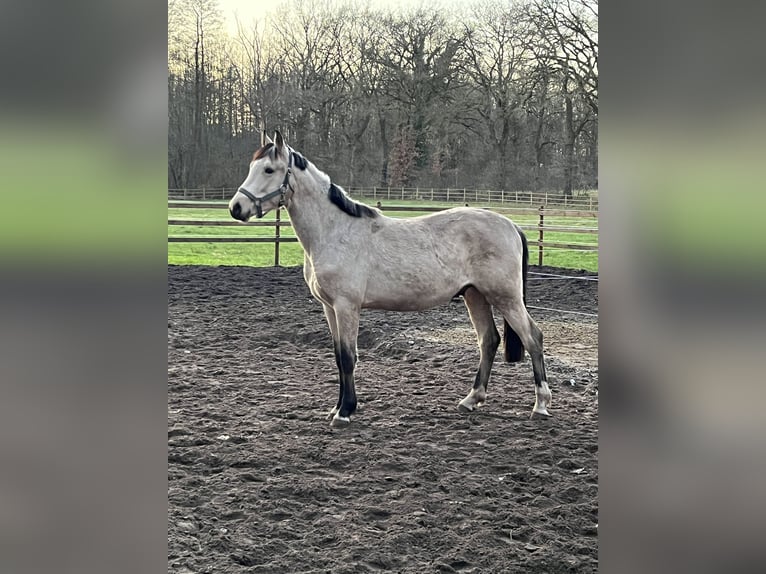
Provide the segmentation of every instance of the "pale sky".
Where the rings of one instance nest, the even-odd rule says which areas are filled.
[[[256,0],[217,0],[225,19],[230,33],[236,33],[236,19],[237,15],[241,23],[247,25],[254,20],[263,18],[271,14],[280,6],[279,2],[260,2]],[[356,4],[383,7],[415,7],[421,5],[430,7],[437,6],[452,6],[469,4],[470,0],[345,0],[351,4]],[[321,0],[317,3],[322,5]]]
[[[226,19],[230,31],[236,30],[235,19],[238,15],[240,21],[245,24],[262,17],[273,11],[279,3],[274,2],[260,2],[252,0],[217,0]]]

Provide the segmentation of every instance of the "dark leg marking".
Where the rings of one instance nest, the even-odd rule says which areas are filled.
[[[340,346],[337,341],[333,341],[336,363],[338,370],[338,374],[339,394],[335,409],[336,413],[340,408],[342,403],[344,391],[343,379],[343,375],[341,367],[341,359]]]
[[[486,390],[491,370],[500,342],[500,336],[494,324],[491,324],[489,329],[486,330],[481,340],[481,355],[479,368],[477,372],[473,388],[476,389],[482,387]]]
[[[357,403],[354,381],[354,371],[356,360],[356,354],[351,348],[341,342],[337,356],[340,374],[341,394],[339,416],[347,418],[356,411]]]
[[[472,389],[468,396],[459,403],[458,408],[462,412],[470,412],[485,402],[487,396],[486,391],[493,363],[500,341],[500,336],[495,325],[491,306],[484,296],[476,288],[469,285],[463,291],[463,297],[473,325],[476,332],[480,348],[480,361]]]
[[[533,323],[531,325],[532,336],[535,342],[535,347],[530,354],[531,355],[535,385],[539,388],[543,381],[547,381],[546,371],[544,361],[544,357],[543,352],[544,344],[542,331]]]

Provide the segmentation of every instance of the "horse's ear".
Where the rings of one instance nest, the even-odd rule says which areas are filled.
[[[275,132],[274,140],[277,152],[277,155],[283,155],[285,144],[284,140],[281,133],[277,129]]]
[[[262,147],[269,143],[274,143],[271,139],[267,134],[265,129],[261,131],[261,145]]]

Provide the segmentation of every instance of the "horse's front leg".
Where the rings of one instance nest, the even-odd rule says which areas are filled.
[[[336,362],[338,366],[340,389],[338,404],[331,423],[333,427],[342,427],[350,424],[350,416],[356,411],[357,401],[355,390],[354,373],[357,357],[357,342],[360,308],[352,303],[344,300],[336,300],[333,305],[337,332],[337,342],[335,346]]]
[[[332,420],[340,409],[343,396],[343,382],[341,373],[340,352],[340,344],[338,336],[338,331],[337,324],[333,307],[323,302],[323,308],[325,315],[331,334],[337,366],[339,374],[338,383],[339,381],[339,394],[337,402],[329,414],[329,418]]]

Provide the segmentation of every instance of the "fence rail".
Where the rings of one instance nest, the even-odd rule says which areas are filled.
[[[496,204],[513,204],[518,205],[525,204],[530,206],[549,205],[568,207],[579,207],[591,211],[598,208],[598,196],[588,191],[575,193],[570,197],[560,192],[548,191],[514,191],[498,190],[454,189],[387,187],[352,187],[348,191],[352,196],[362,198],[391,201],[400,200],[433,201],[489,205]]]
[[[213,220],[174,220],[168,219],[168,225],[185,226],[222,226],[245,227],[273,227],[277,226],[282,227],[291,227],[291,222],[287,221],[271,222],[273,221],[257,221],[241,222],[233,220],[229,221]]]
[[[598,194],[590,191],[575,191],[571,197],[557,191],[527,191],[481,190],[462,188],[451,188],[439,189],[435,188],[375,187],[350,187],[345,190],[354,198],[391,201],[400,200],[432,201],[489,205],[528,205],[535,208],[541,205],[569,208],[581,208],[588,211],[598,210]],[[168,199],[179,200],[229,200],[237,190],[233,188],[199,188],[195,189],[168,189]]]
[[[205,237],[194,237],[182,236],[180,237],[169,237],[167,242],[206,243],[274,243],[276,242],[281,243],[298,242],[297,237],[217,237],[213,236]],[[279,265],[278,262],[274,264]]]
[[[538,221],[536,225],[520,224],[520,228],[526,231],[537,231],[537,241],[530,239],[529,244],[536,247],[538,252],[538,265],[543,265],[544,253],[545,248],[578,250],[583,251],[598,251],[598,245],[590,243],[553,242],[544,240],[545,231],[589,234],[598,234],[598,227],[585,227],[554,225],[545,225],[545,216],[591,218],[597,221],[597,212],[581,210],[549,209],[542,205],[538,209],[482,207],[501,213],[511,215],[537,215]],[[275,221],[253,221],[244,223],[232,220],[182,219],[168,219],[168,226],[185,226],[270,227],[274,227],[274,237],[249,237],[245,236],[233,237],[203,236],[168,236],[168,242],[199,243],[273,243],[275,247],[275,266],[279,266],[279,244],[299,241],[296,237],[280,235],[280,228],[292,226],[290,222],[281,220],[281,210],[277,210]],[[227,203],[219,201],[175,201],[171,199],[168,203],[168,208],[205,209],[222,209],[222,217],[228,217]],[[445,207],[383,205],[379,202],[377,207],[386,212],[436,212],[445,210]]]

